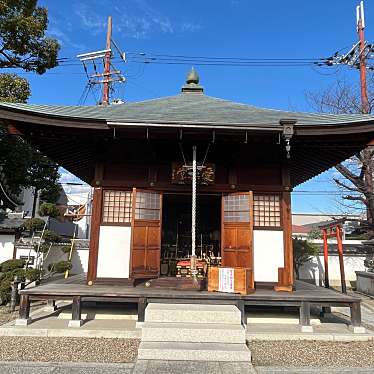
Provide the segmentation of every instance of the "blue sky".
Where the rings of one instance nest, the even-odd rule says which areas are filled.
[[[352,0],[317,0],[309,1],[283,0],[263,0],[259,1],[245,0],[178,0],[129,0],[125,1],[109,0],[46,0],[38,2],[49,9],[49,34],[59,39],[62,45],[60,56],[71,58],[81,53],[105,48],[106,16],[113,15],[113,38],[123,51],[196,56],[263,58],[315,58],[331,56],[335,51],[349,48],[357,39],[355,28],[355,8],[359,1]],[[306,111],[312,110],[305,99],[305,91],[314,91],[325,88],[339,77],[358,81],[358,73],[347,68],[327,69],[304,67],[259,67],[195,66],[199,73],[206,94],[258,106],[280,109]],[[117,62],[116,66],[127,78],[127,83],[118,92],[127,102],[178,94],[189,66],[183,65],[173,65],[137,64],[130,61],[126,63]],[[40,77],[32,74],[24,74],[30,79],[32,87],[31,103],[66,104],[78,104],[87,80],[78,60],[71,65],[57,68]],[[338,211],[335,194],[326,192],[336,190],[328,181],[332,170],[298,187],[293,197],[293,210],[299,212],[314,211],[327,212]],[[374,17],[374,5],[366,0],[366,39],[373,42],[374,25],[369,24]],[[88,95],[86,104],[94,104],[94,95]],[[322,191],[322,193],[308,194],[300,191]]]

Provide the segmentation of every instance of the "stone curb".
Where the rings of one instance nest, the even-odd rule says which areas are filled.
[[[139,330],[132,331],[120,330],[87,330],[80,328],[58,329],[33,329],[29,327],[24,328],[18,327],[0,327],[0,336],[20,336],[43,337],[64,337],[87,338],[107,338],[130,339],[141,339],[141,331]]]
[[[118,369],[131,369],[135,367],[135,363],[110,363],[88,362],[45,362],[23,361],[0,361],[0,367],[16,367],[21,365],[32,368],[43,367],[48,367],[55,366],[53,367],[76,368],[81,368],[79,367],[88,368],[98,368],[103,367],[101,368]]]
[[[365,373],[373,373],[374,369],[373,367],[362,368],[358,367],[353,367],[349,368],[343,367],[339,368],[335,367],[264,367],[258,366],[254,367],[256,374],[265,374],[288,373],[296,373],[315,374],[313,373],[324,374],[337,373],[341,374],[346,373],[346,374]]]
[[[0,336],[20,336],[43,337],[68,337],[91,338],[104,338],[141,339],[141,329],[133,330],[135,331],[125,330],[87,330],[80,328],[58,329],[35,329],[28,327],[24,328],[20,327],[0,327]],[[246,339],[248,342],[257,341],[285,341],[289,340],[310,341],[332,341],[337,342],[374,341],[374,334],[332,334],[302,333],[298,334],[270,333],[262,333],[246,334]]]
[[[370,334],[340,334],[324,334],[308,333],[300,334],[268,333],[256,333],[252,334],[248,333],[246,335],[246,339],[248,342],[257,341],[292,341],[296,340],[303,341],[319,341],[342,342],[361,342],[374,341],[374,335]]]

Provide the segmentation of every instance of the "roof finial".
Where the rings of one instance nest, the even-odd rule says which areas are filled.
[[[187,75],[186,79],[186,83],[182,88],[182,92],[185,93],[198,93],[202,94],[203,92],[203,87],[199,85],[199,76],[193,66]]]
[[[187,75],[186,82],[188,84],[199,84],[199,76],[193,66],[190,71]]]

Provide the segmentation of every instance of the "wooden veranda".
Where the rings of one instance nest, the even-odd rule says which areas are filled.
[[[81,320],[81,311],[83,303],[91,301],[100,302],[133,303],[138,304],[138,321],[143,322],[146,308],[149,303],[174,303],[225,304],[234,304],[240,309],[244,324],[245,307],[265,306],[272,307],[299,307],[300,325],[305,326],[310,325],[310,312],[311,306],[326,307],[336,306],[341,307],[349,307],[351,312],[351,324],[355,327],[361,325],[361,299],[337,292],[333,290],[320,287],[296,280],[294,292],[277,292],[269,288],[262,288],[259,284],[254,293],[247,295],[191,290],[178,290],[147,287],[142,283],[134,287],[107,284],[88,286],[85,282],[85,274],[80,274],[67,279],[54,280],[29,289],[21,290],[20,319],[29,320],[30,304],[32,300],[72,300],[72,320]]]

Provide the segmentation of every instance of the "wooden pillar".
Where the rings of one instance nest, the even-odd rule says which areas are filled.
[[[351,319],[351,323],[353,327],[357,327],[361,326],[361,306],[360,301],[356,302],[355,302],[350,305]]]
[[[300,307],[300,316],[299,321],[300,319],[300,325],[305,326],[309,326],[310,324],[310,303],[305,301],[302,301]]]
[[[282,197],[282,206],[283,226],[284,248],[284,266],[286,274],[287,283],[292,286],[294,282],[293,259],[293,254],[292,231],[292,224],[291,201],[291,196],[290,192],[283,192]]]
[[[336,229],[337,249],[338,249],[339,261],[341,277],[341,285],[342,293],[347,293],[346,286],[345,272],[344,265],[343,253],[342,234],[342,230],[340,225],[337,225]]]
[[[329,288],[329,280],[328,261],[328,250],[327,233],[326,229],[324,229],[322,230],[323,240],[324,258],[324,286],[327,288]]]
[[[73,298],[72,309],[72,320],[76,321],[80,321],[81,319],[81,297],[79,296],[77,296]]]
[[[69,321],[68,326],[69,327],[74,327],[72,328],[79,327],[83,324],[83,322],[81,316],[82,300],[81,296],[75,296],[73,297],[72,310],[72,319]]]
[[[25,320],[29,320],[30,314],[30,302],[29,295],[25,295],[23,294],[20,299],[19,316],[20,319]]]
[[[145,298],[139,298],[138,301],[138,322],[144,322],[145,318],[145,310],[147,306],[147,299]]]
[[[102,203],[103,191],[101,187],[95,187],[94,189],[91,216],[91,225],[90,236],[89,251],[88,270],[87,277],[87,281],[90,286],[95,279],[96,281],[97,269],[98,249],[99,243],[99,239],[100,225],[102,209]]]
[[[241,314],[241,319],[242,325],[246,325],[245,312],[245,305],[244,300],[238,300],[237,303],[237,308],[240,310]]]
[[[278,269],[278,284],[273,288],[277,291],[284,291],[291,292],[294,281],[293,258],[292,231],[291,195],[291,187],[289,166],[287,161],[284,161],[282,168],[282,183],[284,191],[282,192],[281,199],[281,210],[283,229],[283,237],[284,259],[284,267]]]

